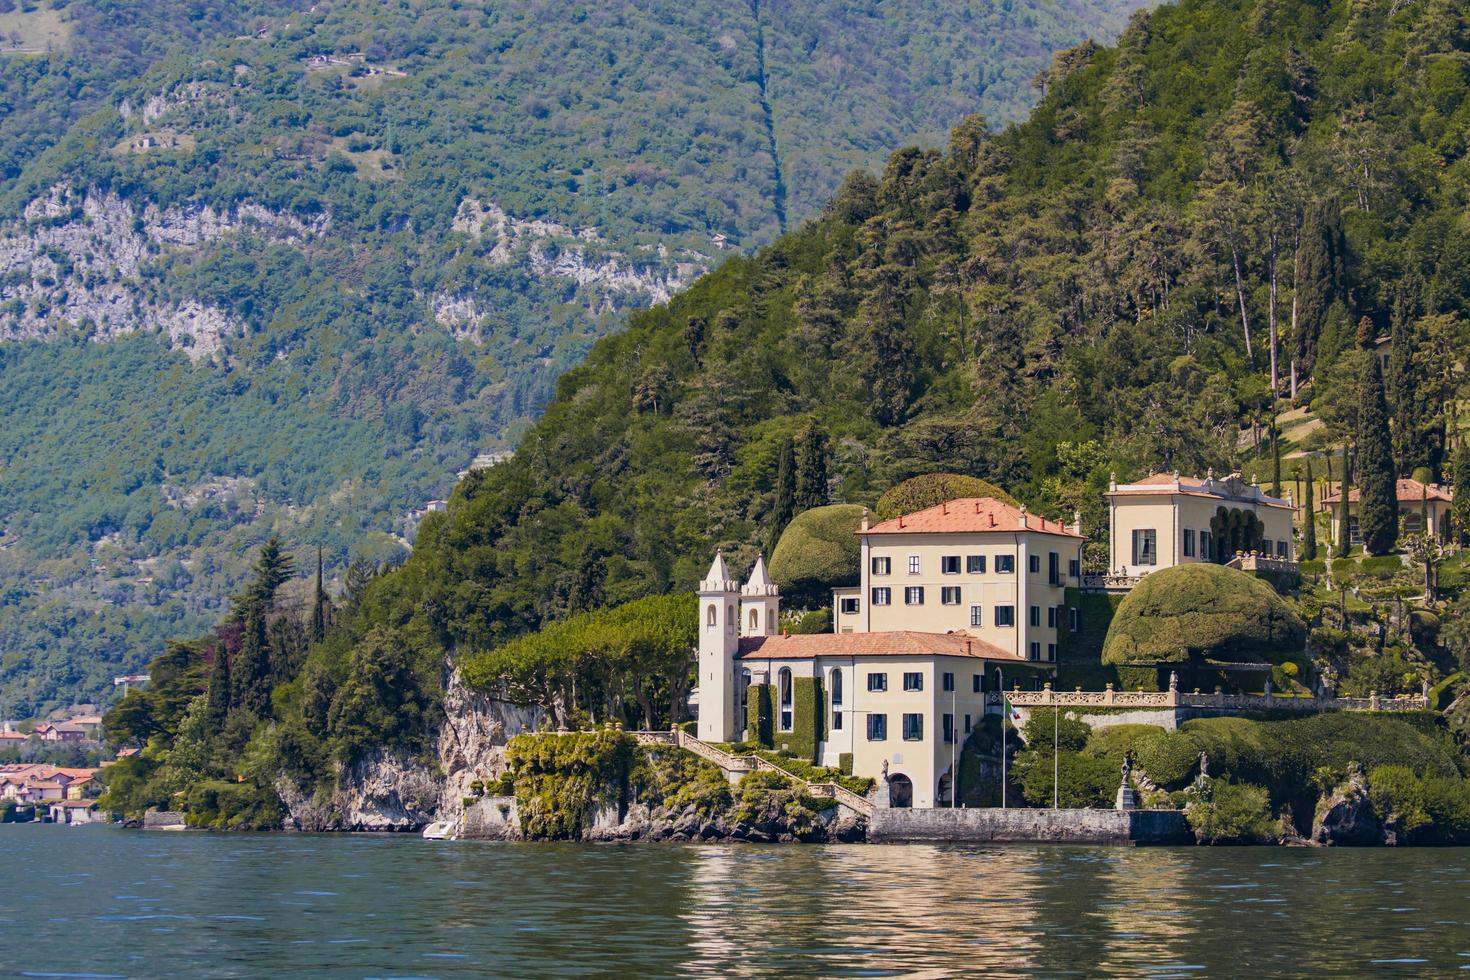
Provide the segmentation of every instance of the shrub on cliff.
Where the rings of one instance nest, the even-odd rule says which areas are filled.
[[[633,738],[625,733],[611,729],[594,732],[552,733],[516,736],[507,744],[507,758],[513,775],[521,827],[528,838],[578,840],[594,808],[617,803],[628,781],[635,745]]]
[[[1272,816],[1269,794],[1263,787],[1220,779],[1209,780],[1209,796],[1197,798],[1185,807],[1185,816],[1198,842],[1206,844],[1239,843],[1276,843],[1280,838],[1280,824]]]
[[[860,525],[863,508],[848,503],[810,509],[799,514],[787,525],[771,557],[770,572],[772,579],[781,589],[786,602],[793,608],[814,608],[827,606],[831,601],[830,589],[837,587],[856,585],[859,580],[860,547],[856,532]]]
[[[1201,563],[1171,567],[1149,574],[1125,597],[1115,613],[1103,646],[1103,662],[1118,665],[1163,664],[1203,660],[1234,662],[1282,662],[1285,654],[1300,652],[1307,632],[1303,621],[1269,585],[1247,573],[1217,565]]]
[[[970,476],[955,474],[933,473],[911,478],[893,487],[880,497],[874,508],[874,518],[879,521],[887,520],[956,499],[976,497],[989,497],[1013,506],[1019,506],[1019,502],[999,487],[985,480]]]

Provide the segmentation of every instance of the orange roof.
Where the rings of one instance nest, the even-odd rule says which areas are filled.
[[[857,657],[890,656],[953,656],[989,660],[1026,661],[1015,653],[962,633],[932,633],[913,631],[890,631],[886,632],[790,635],[742,638],[739,642],[739,659],[807,659],[824,656]]]
[[[23,733],[15,732],[0,732],[0,740],[25,740],[29,737]]]
[[[1031,531],[1081,539],[1081,535],[1057,521],[1051,521],[991,498],[960,498],[876,524],[859,534],[1015,532],[1024,529]]]
[[[1418,503],[1424,500],[1449,502],[1453,502],[1453,493],[1449,488],[1434,484],[1427,485],[1412,479],[1398,479],[1396,489],[1397,500],[1402,503]],[[1322,498],[1320,503],[1325,504],[1341,501],[1340,493],[1333,493]],[[1358,502],[1360,492],[1357,488],[1349,490],[1349,502]]]
[[[1218,479],[1213,481],[1213,490],[1210,480],[1169,473],[1155,473],[1127,484],[1119,484],[1116,488],[1105,492],[1105,497],[1122,496],[1177,495],[1222,500],[1234,500],[1272,507],[1294,509],[1293,505],[1268,495],[1249,484],[1242,483],[1240,495],[1231,493],[1225,485],[1228,481]]]

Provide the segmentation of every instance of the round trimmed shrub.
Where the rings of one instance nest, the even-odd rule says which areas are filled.
[[[880,497],[874,509],[874,516],[879,522],[928,508],[955,499],[977,497],[990,497],[1012,506],[1021,506],[1016,499],[995,485],[979,478],[964,475],[935,473],[914,477],[894,486]]]
[[[1103,644],[1103,662],[1122,666],[1183,663],[1202,660],[1247,663],[1279,663],[1301,650],[1307,633],[1304,622],[1268,584],[1247,573],[1217,565],[1201,563],[1171,567],[1147,575],[1119,604]]]
[[[809,509],[796,516],[784,530],[771,557],[769,568],[771,576],[793,607],[824,608],[831,602],[830,589],[837,587],[856,585],[859,581],[860,547],[856,533],[860,526],[863,510],[860,505],[840,504]]]

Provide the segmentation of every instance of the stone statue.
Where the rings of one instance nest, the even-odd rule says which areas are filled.
[[[1122,761],[1121,769],[1122,783],[1125,787],[1129,784],[1130,780],[1132,764],[1131,759],[1131,752],[1125,752]]]
[[[886,781],[888,780],[889,772],[889,762],[885,759],[882,764],[882,778]]]
[[[1208,757],[1206,752],[1202,750],[1199,755],[1199,768],[1201,777],[1209,777],[1209,772],[1208,768],[1209,762]]]
[[[1177,671],[1171,671],[1169,682],[1169,692],[1177,692],[1179,688],[1179,679]]]

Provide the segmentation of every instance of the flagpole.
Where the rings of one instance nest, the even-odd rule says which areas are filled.
[[[1006,790],[1007,776],[1006,753],[1006,725],[1009,719],[1009,709],[1003,686],[1003,673],[998,672],[998,686],[1002,695],[1002,725],[1001,748],[1001,771],[1002,809],[1006,808],[1007,800]]]
[[[956,763],[955,748],[958,736],[957,725],[957,684],[951,684],[952,699],[950,740],[951,748],[951,809],[956,808],[958,791],[958,775]]]
[[[1059,781],[1058,777],[1059,769],[1058,763],[1059,715],[1057,707],[1053,703],[1054,725],[1054,809],[1059,809]]]

